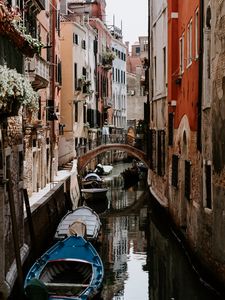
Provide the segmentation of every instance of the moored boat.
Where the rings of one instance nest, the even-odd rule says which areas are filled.
[[[100,199],[104,199],[106,196],[108,189],[109,188],[90,188],[88,189],[81,189],[81,191],[83,198],[87,200],[87,199],[91,199],[95,200]]]
[[[136,167],[131,167],[133,168],[128,168],[124,170],[121,174],[124,180],[124,186],[125,188],[133,185],[137,184],[139,180],[139,169]]]
[[[27,274],[24,285],[25,293],[28,299],[34,299],[33,295],[37,290],[36,280],[40,282],[39,288],[46,292],[49,300],[69,300],[84,300],[93,298],[98,293],[103,281],[104,270],[102,261],[97,252],[91,243],[80,236],[71,236],[63,240],[58,242],[36,261]]]
[[[81,182],[82,188],[101,188],[103,185],[103,181],[98,174],[97,174],[93,172],[88,174],[87,174]]]
[[[87,206],[79,206],[81,207],[77,207],[74,211],[69,212],[63,217],[58,226],[55,235],[55,239],[59,240],[65,238],[70,235],[70,231],[72,230],[72,224],[74,224],[74,222],[82,222],[86,225],[86,229],[85,236],[87,240],[92,240],[97,239],[101,226],[101,222],[99,217],[97,213],[94,210]],[[81,234],[76,234],[79,235]]]
[[[111,173],[113,168],[113,166],[109,165],[107,165],[97,164],[96,169],[94,171],[96,174],[101,175],[107,175]]]

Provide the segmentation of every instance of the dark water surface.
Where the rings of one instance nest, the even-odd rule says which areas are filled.
[[[99,253],[103,261],[105,269],[105,276],[103,288],[99,299],[109,300],[113,299],[118,300],[146,300],[150,299],[155,300],[209,300],[224,299],[202,282],[194,271],[183,250],[171,232],[170,227],[161,211],[151,202],[148,190],[144,183],[139,183],[138,186],[125,190],[123,188],[123,182],[122,177],[118,175],[128,165],[123,164],[115,166],[111,175],[107,177],[107,183],[110,188],[108,192],[108,198],[105,203],[101,203],[101,210],[100,215],[102,223],[102,231],[100,239],[100,244]]]

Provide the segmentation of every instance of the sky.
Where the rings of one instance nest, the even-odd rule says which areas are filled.
[[[148,0],[140,0],[136,1],[132,0],[106,0],[106,21],[107,25],[113,25],[113,15],[115,15],[115,25],[120,28],[121,26],[121,21],[122,19],[123,39],[124,42],[129,41],[131,45],[138,41],[138,36],[147,36],[148,28]]]

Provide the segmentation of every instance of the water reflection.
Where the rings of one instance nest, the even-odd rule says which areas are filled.
[[[105,267],[105,275],[104,284],[100,298],[106,300],[145,300],[149,299],[156,300],[196,300],[209,300],[222,299],[210,289],[201,282],[199,278],[193,270],[177,241],[172,234],[165,216],[161,209],[152,201],[145,183],[140,183],[136,186],[126,190],[123,189],[123,181],[119,175],[122,169],[127,167],[127,165],[119,165],[115,167],[111,176],[107,183],[110,188],[108,195],[108,208],[100,215],[102,223],[101,245],[99,251]]]

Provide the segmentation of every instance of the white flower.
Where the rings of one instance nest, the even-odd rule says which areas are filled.
[[[13,101],[16,101],[18,106],[22,105],[26,107],[31,110],[38,110],[38,100],[39,96],[37,92],[34,91],[28,79],[23,75],[19,73],[14,69],[10,69],[5,66],[0,66],[0,109],[5,108]]]

